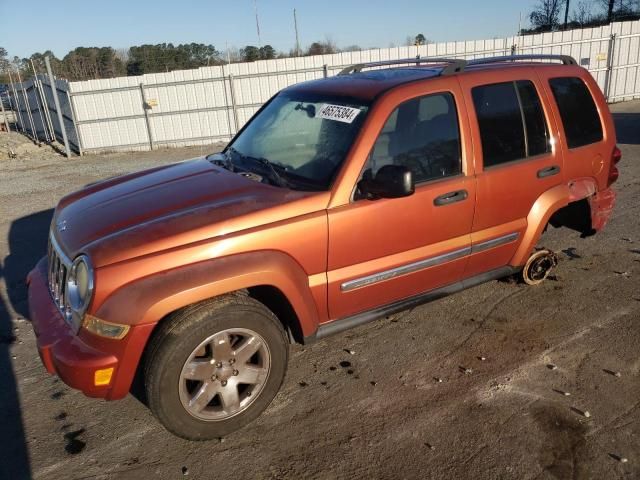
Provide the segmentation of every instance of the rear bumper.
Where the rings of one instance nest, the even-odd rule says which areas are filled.
[[[591,220],[592,228],[596,231],[603,229],[610,217],[614,208],[616,199],[616,193],[613,189],[609,188],[596,193],[589,197],[589,201],[591,213]]]
[[[66,322],[53,302],[48,290],[47,281],[46,261],[44,257],[30,273],[27,280],[28,286],[28,299],[30,315],[37,341],[37,348],[43,364],[49,373],[57,375],[68,385],[83,392],[87,396],[99,398],[114,399],[125,397],[129,390],[144,346],[154,325],[132,327],[125,338],[121,340],[104,339],[83,331],[78,334],[74,333],[72,327]],[[103,386],[96,386],[94,382],[95,370],[114,368],[110,384]]]

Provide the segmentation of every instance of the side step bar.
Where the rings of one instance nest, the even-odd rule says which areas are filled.
[[[454,283],[371,310],[333,321],[320,325],[314,334],[304,338],[304,343],[309,344],[324,338],[370,322],[429,302],[493,280],[499,279],[516,273],[521,270],[515,267],[505,266]]]

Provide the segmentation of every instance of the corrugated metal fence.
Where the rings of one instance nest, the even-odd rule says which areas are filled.
[[[464,58],[477,58],[500,55],[537,53],[570,55],[591,72],[610,102],[640,98],[640,21],[616,23],[606,26],[499,39],[439,43],[416,47],[400,47],[334,54],[243,63],[130,77],[68,83],[68,92],[60,95],[66,118],[76,122],[67,131],[73,133],[75,148],[79,151],[122,150],[147,150],[165,146],[188,146],[228,140],[253,114],[267,100],[280,89],[298,82],[334,75],[346,66],[357,63],[407,58],[440,56]],[[59,90],[67,90],[61,83]]]

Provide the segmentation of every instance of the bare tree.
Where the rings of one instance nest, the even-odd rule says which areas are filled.
[[[559,25],[559,19],[561,10],[564,5],[566,0],[540,0],[529,16],[531,24],[538,29],[553,29]]]
[[[571,16],[571,22],[577,23],[581,26],[585,25],[592,21],[594,17],[592,12],[593,6],[593,2],[589,0],[581,0],[574,9]]]

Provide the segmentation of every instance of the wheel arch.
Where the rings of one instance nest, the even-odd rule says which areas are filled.
[[[523,266],[526,262],[530,254],[542,235],[550,219],[555,212],[569,204],[570,190],[568,185],[562,184],[554,187],[546,191],[536,199],[527,216],[527,226],[517,249],[509,264],[518,267]]]
[[[104,320],[135,325],[156,323],[170,314],[189,305],[230,293],[246,290],[272,309],[287,313],[287,320],[293,319],[299,323],[297,328],[306,335],[316,331],[318,324],[318,311],[309,286],[309,277],[295,260],[285,253],[274,251],[261,251],[241,254],[199,262],[149,276],[127,285],[114,292],[100,307],[95,316]],[[275,295],[276,299],[268,299],[268,293]]]

